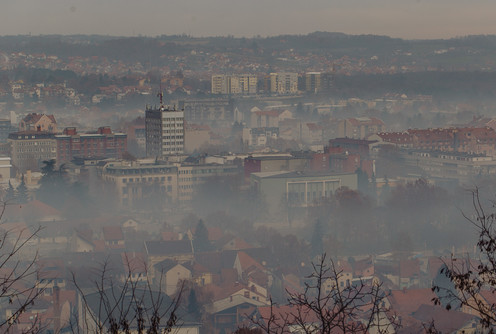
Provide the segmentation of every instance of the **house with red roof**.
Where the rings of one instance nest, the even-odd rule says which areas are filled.
[[[57,123],[55,119],[54,115],[49,115],[33,113],[30,113],[21,120],[19,124],[19,131],[45,131],[51,133],[57,133]]]
[[[125,248],[125,246],[124,235],[121,227],[119,226],[104,226],[102,229],[103,233],[103,237],[105,244],[105,246],[109,249],[121,249]]]
[[[251,281],[261,287],[267,287],[269,281],[269,277],[268,272],[264,266],[258,262],[253,258],[243,251],[238,251],[233,266],[236,271],[238,275],[239,280],[247,281]]]
[[[241,326],[247,315],[253,312],[254,308],[261,306],[266,306],[270,304],[270,300],[264,293],[260,291],[253,285],[249,286],[240,282],[235,282],[231,283],[226,283],[219,285],[209,285],[204,287],[204,292],[212,296],[212,302],[205,307],[206,312],[217,330],[227,330],[232,331]]]
[[[120,254],[124,271],[121,276],[121,280],[124,281],[129,280],[133,282],[146,282],[147,280],[148,269],[147,266],[146,257],[144,253],[136,252],[124,252]]]

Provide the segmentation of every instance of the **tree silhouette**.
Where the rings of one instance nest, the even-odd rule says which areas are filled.
[[[311,242],[311,252],[312,257],[314,257],[323,254],[323,227],[322,223],[320,219],[317,219],[314,226]]]
[[[479,317],[481,324],[485,329],[484,333],[493,333],[496,325],[496,304],[493,300],[496,292],[496,220],[495,201],[490,201],[489,205],[483,205],[477,188],[472,193],[474,211],[472,215],[463,215],[478,231],[478,240],[476,245],[479,255],[477,259],[451,257],[440,270],[440,274],[449,279],[453,285],[435,284],[432,289],[437,295],[433,300],[435,304],[442,305],[448,310],[461,307],[471,311]]]
[[[399,325],[399,320],[384,303],[387,296],[380,283],[374,283],[370,284],[360,281],[354,284],[342,285],[344,275],[331,259],[330,262],[324,253],[318,261],[312,264],[312,272],[307,278],[304,292],[288,292],[288,304],[282,306],[271,304],[269,313],[256,315],[251,319],[254,324],[266,334],[280,334],[292,332],[329,334],[334,333],[395,333]]]
[[[25,183],[25,179],[24,174],[22,174],[21,181],[21,182],[17,188],[17,195],[18,203],[20,204],[24,204],[28,202],[29,200],[29,195],[27,187]]]
[[[67,195],[67,185],[64,178],[65,174],[64,165],[62,165],[57,169],[55,168],[56,162],[53,158],[52,160],[43,161],[44,165],[41,169],[42,176],[40,180],[40,186],[36,194],[37,198],[53,206],[61,206],[65,202]]]
[[[195,251],[202,252],[211,250],[212,246],[208,237],[208,230],[205,225],[202,219],[200,219],[196,227],[195,232],[193,236],[193,243]]]
[[[9,181],[9,185],[6,192],[4,201],[7,202],[14,200],[16,197],[16,192],[13,186],[12,185],[10,179]]]

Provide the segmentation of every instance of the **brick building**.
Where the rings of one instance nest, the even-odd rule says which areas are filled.
[[[122,158],[123,153],[127,151],[127,135],[123,133],[113,133],[110,127],[101,127],[95,132],[78,134],[75,127],[64,128],[63,134],[55,136],[57,147],[57,162],[60,164],[68,162],[76,158]]]

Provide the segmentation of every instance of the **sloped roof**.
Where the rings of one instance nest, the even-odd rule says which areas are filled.
[[[175,241],[145,241],[145,248],[148,255],[164,255],[183,254],[187,254],[192,253],[192,246],[190,240],[179,240]]]
[[[17,205],[7,205],[6,209],[4,214],[5,218],[16,217],[16,219],[23,216],[38,217],[40,222],[46,219],[53,220],[53,218],[61,218],[62,215],[60,211],[38,200],[33,200],[25,204]]]
[[[36,123],[44,116],[48,117],[53,123],[57,123],[56,122],[54,115],[48,115],[42,114],[33,113],[26,115],[23,120],[26,124],[34,124]]]
[[[121,256],[124,268],[126,271],[126,273],[145,273],[147,270],[146,256],[143,253],[129,252],[125,252],[121,254]]]
[[[256,268],[260,270],[265,271],[265,270],[264,266],[263,266],[253,258],[243,251],[239,251],[237,254],[237,257],[241,266],[241,268],[243,272],[249,269],[250,268]]]
[[[431,304],[422,304],[411,316],[421,321],[426,324],[434,321],[435,328],[441,333],[452,333],[460,329],[472,320],[476,322],[476,317],[459,311],[450,310],[450,312],[443,307],[439,306],[435,306]]]
[[[123,229],[119,226],[105,226],[103,228],[102,227],[104,239],[107,241],[114,241],[123,240],[124,238],[122,230]]]
[[[391,291],[389,296],[387,297],[391,304],[393,311],[394,311],[400,314],[410,315],[418,309],[422,304],[428,305],[432,304],[432,299],[436,297],[430,288],[425,288],[421,289],[415,289],[393,290]]]

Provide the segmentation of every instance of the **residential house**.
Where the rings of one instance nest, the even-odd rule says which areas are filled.
[[[55,134],[57,131],[57,123],[53,115],[47,115],[43,114],[31,113],[26,116],[20,121],[19,126],[19,132],[28,131],[41,131]]]
[[[121,227],[119,226],[104,226],[102,229],[104,242],[107,249],[125,249],[124,235]]]
[[[162,289],[167,295],[172,296],[179,290],[183,281],[187,281],[191,280],[192,276],[192,268],[188,262],[180,263],[176,261],[170,259],[166,259],[154,265],[154,273],[155,284],[162,284]]]
[[[155,265],[165,260],[171,260],[180,263],[192,262],[194,258],[192,240],[184,239],[183,240],[171,241],[145,241],[145,250],[147,257],[147,262],[150,269],[150,279],[154,280],[161,271],[157,272],[157,268]]]

